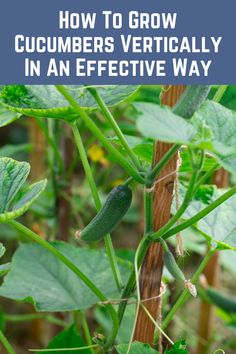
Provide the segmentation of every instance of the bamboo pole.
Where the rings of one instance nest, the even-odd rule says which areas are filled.
[[[198,335],[199,337],[197,349],[197,354],[204,354],[208,352],[210,344],[210,339],[212,331],[212,327],[214,318],[213,306],[202,299],[200,305],[200,310],[198,328]],[[219,287],[220,282],[219,278],[220,274],[219,253],[215,253],[207,265],[204,271],[204,274],[206,278],[208,285],[215,288]],[[229,176],[228,172],[222,168],[215,172],[213,179],[213,183],[219,188],[225,188],[228,186],[228,182]]]
[[[163,251],[160,243],[152,243],[149,248],[141,268],[140,281],[140,291],[141,299],[151,298],[159,295],[163,269]],[[174,174],[163,180],[155,186],[153,197],[153,226],[155,231],[159,230],[162,226],[166,224],[170,218],[170,212],[173,195],[175,176]],[[142,308],[140,308],[136,325],[134,336],[134,340],[140,341],[153,345],[153,340],[155,327]],[[163,93],[161,100],[162,104],[172,107],[181,96],[186,87],[182,85],[176,85],[168,87]],[[157,141],[155,147],[154,164],[158,163],[160,160],[170,148],[171,144],[161,142]],[[161,311],[160,301],[156,299],[144,303],[148,311],[149,311],[153,318],[157,319]],[[161,178],[175,171],[177,166],[177,153],[168,163],[161,172],[158,177],[161,181]]]

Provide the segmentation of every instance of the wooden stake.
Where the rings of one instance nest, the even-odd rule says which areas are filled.
[[[140,278],[140,289],[141,299],[151,298],[159,295],[163,269],[163,251],[161,245],[158,243],[152,243],[150,246],[143,263],[142,266]],[[156,185],[153,195],[153,226],[155,231],[158,230],[170,220],[170,212],[173,195],[173,191],[175,178],[175,174],[174,174],[166,178]],[[155,328],[154,324],[150,320],[142,308],[140,308],[134,335],[134,340],[151,344],[153,344],[153,340]],[[175,86],[166,87],[161,99],[162,103],[171,107],[175,104],[185,90],[185,86],[181,85],[173,85]],[[157,142],[155,146],[155,151],[154,164],[158,163],[159,161],[171,147],[171,144],[161,142]],[[156,320],[161,312],[158,299],[144,303],[148,311]],[[161,172],[157,179],[159,179],[175,171],[177,166],[177,153],[169,162]]]
[[[197,350],[197,354],[202,354],[207,353],[210,343],[210,339],[212,332],[212,328],[214,316],[212,304],[210,304],[202,300],[200,304],[200,311],[198,329],[198,334],[199,338]],[[215,253],[204,270],[204,274],[206,278],[208,284],[212,287],[219,287],[220,264],[219,263],[219,253]],[[228,185],[228,181],[229,177],[228,172],[222,168],[215,172],[213,179],[213,183],[219,188],[226,188]]]

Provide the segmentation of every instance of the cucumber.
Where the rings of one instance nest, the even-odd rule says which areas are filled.
[[[176,262],[176,261],[173,255],[170,251],[164,251],[164,262],[166,267],[171,275],[178,281],[185,281],[185,277],[183,273]]]
[[[169,272],[177,281],[181,281],[185,282],[185,277],[182,271],[179,267],[172,253],[169,249],[167,243],[163,240],[161,240],[161,243],[163,247],[164,253],[164,263]]]
[[[180,99],[173,108],[173,112],[178,115],[182,117],[187,119],[191,118],[194,113],[199,109],[200,105],[204,102],[207,97],[210,90],[211,85],[194,85],[192,86],[188,86],[184,92]]]
[[[130,188],[126,185],[120,185],[114,188],[109,194],[105,203],[101,210],[98,213],[91,221],[79,234],[79,238],[84,241],[91,242],[102,240],[105,236],[111,232],[117,227],[128,210],[130,206],[132,199],[132,192]]]
[[[220,292],[213,288],[210,287],[206,289],[206,293],[211,302],[220,308],[224,310],[229,312],[236,313],[236,300],[233,298]]]

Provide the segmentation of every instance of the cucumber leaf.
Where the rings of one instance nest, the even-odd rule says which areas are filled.
[[[30,171],[30,165],[25,162],[19,162],[14,160],[10,158],[0,158],[0,196],[1,194],[0,203],[0,213],[1,213],[8,209],[10,204],[15,196],[26,180]]]
[[[227,170],[232,173],[236,173],[236,113],[224,107],[218,103],[211,101],[206,101],[188,122],[183,118],[178,116],[172,112],[170,108],[164,107],[151,103],[135,103],[134,105],[138,114],[137,127],[141,134],[147,138],[151,138],[170,143],[185,144],[199,149],[203,149],[211,153],[216,160]]]
[[[11,263],[7,263],[0,265],[0,276],[4,276],[5,275],[10,271],[11,267]]]
[[[28,85],[24,86],[18,85],[1,86],[0,97],[1,104],[9,110],[30,116],[37,117],[43,117],[63,119],[70,121],[75,121],[79,114],[71,107],[67,101],[58,91],[54,85]],[[138,86],[128,85],[124,86],[120,85],[111,85],[109,86],[103,86],[97,87],[97,90],[108,106],[112,106],[122,101],[132,94],[137,90]],[[93,109],[97,108],[96,102],[84,85],[68,85],[67,89],[74,99],[84,108]]]
[[[139,131],[143,136],[166,142],[184,144],[188,144],[194,137],[196,133],[195,127],[190,123],[184,119],[176,115],[172,112],[170,108],[166,107],[162,107],[158,105],[151,103],[142,103],[138,102],[133,105],[137,109],[139,116],[137,122],[137,127]]]
[[[194,227],[215,247],[222,249],[227,249],[236,250],[236,217],[235,219],[236,211],[236,195],[234,195],[231,197],[198,222]],[[185,220],[193,216],[204,208],[210,203],[221,196],[227,190],[214,188],[212,191],[211,188],[206,187],[202,189],[203,196],[199,194],[199,200],[193,200],[187,209],[182,218]],[[183,199],[184,193],[184,187],[180,185],[179,192],[179,196],[180,204]],[[174,204],[172,207],[174,213]]]
[[[91,354],[91,350],[89,349],[79,350],[77,351],[73,350],[73,351],[69,349],[69,348],[81,348],[86,346],[82,338],[74,326],[72,326],[57,334],[49,343],[47,349],[54,349],[53,353],[60,354],[64,354],[65,350],[64,351],[60,351],[60,349],[63,349],[68,348],[66,352],[68,354],[83,353],[87,354]],[[53,352],[49,350],[48,351],[44,351],[45,354],[50,354]],[[59,349],[58,351],[55,351],[55,349]]]
[[[158,354],[158,352],[152,348],[151,347],[149,344],[137,342],[136,341],[131,344],[131,348],[130,349],[129,354]],[[116,349],[119,354],[126,354],[129,346],[128,344],[120,344],[116,346]]]
[[[132,354],[158,354],[159,352],[154,349],[148,344],[137,342],[136,341],[131,344],[131,347],[129,353]],[[188,354],[189,352],[186,348],[186,346],[185,341],[179,341],[175,343],[174,342],[173,346],[165,351],[165,354]],[[119,354],[126,354],[129,346],[128,344],[120,344],[116,346],[116,349]]]
[[[35,244],[21,244],[12,259],[12,269],[4,279],[3,285],[0,288],[0,295],[12,299],[21,301],[34,302],[37,311],[47,311],[51,312],[64,311],[71,311],[81,309],[86,309],[100,301],[72,271],[53,255],[39,245]],[[117,290],[107,256],[103,250],[79,248],[62,242],[54,242],[53,246],[61,252],[85,273],[94,284],[105,293],[108,298],[118,298]],[[119,259],[120,270],[126,282],[131,270],[130,263]]]
[[[20,113],[16,113],[6,109],[6,108],[1,105],[0,106],[0,127],[3,127],[13,122],[19,118],[20,118],[22,114]]]
[[[192,123],[208,127],[212,134],[211,141],[212,146],[211,150],[216,157],[224,168],[232,173],[236,173],[236,113],[218,103],[211,101],[205,101],[201,107],[198,112],[195,113],[192,119]],[[207,142],[207,138],[204,143],[202,139],[203,148]]]
[[[22,190],[22,187],[27,178],[30,171],[30,165],[25,162],[19,162],[14,160],[10,158],[0,158],[0,196],[1,194],[0,203],[0,222],[5,222],[18,217],[28,210],[29,206],[31,205],[44,189],[46,185],[46,180],[40,181],[30,186],[24,190]]]

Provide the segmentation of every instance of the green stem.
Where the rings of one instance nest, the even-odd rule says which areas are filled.
[[[162,329],[164,330],[168,325],[178,310],[178,309],[182,307],[183,305],[187,300],[187,299],[191,297],[190,293],[189,293],[188,289],[185,289],[180,296],[162,323]],[[194,284],[198,279],[205,267],[216,250],[215,249],[210,251],[209,251],[207,255],[204,258],[195,272],[191,279],[191,282]]]
[[[236,187],[233,187],[228,191],[214,201],[208,206],[199,212],[189,219],[185,221],[173,228],[167,231],[165,234],[161,235],[162,239],[167,239],[172,236],[196,223],[207,215],[221,204],[224,202],[236,193]],[[159,237],[158,231],[150,236],[150,238],[154,241],[158,240],[160,236]]]
[[[68,323],[55,317],[51,315],[45,314],[24,314],[20,315],[4,314],[4,318],[6,321],[13,322],[21,322],[32,321],[37,319],[41,319],[46,321],[57,325],[62,327],[66,327],[68,324]]]
[[[42,131],[46,138],[53,152],[53,154],[50,153],[50,155],[54,155],[58,165],[59,170],[62,171],[63,169],[63,161],[58,148],[54,140],[53,128],[52,128],[56,121],[48,118],[47,121],[48,128],[47,130],[41,119],[37,119],[37,123],[39,127]]]
[[[78,347],[72,348],[64,348],[46,349],[28,349],[28,351],[33,352],[41,353],[56,352],[56,353],[61,352],[75,351],[75,352],[88,350],[93,348],[94,349],[98,347],[99,345],[97,344],[95,344],[91,346]]]
[[[122,293],[121,299],[128,299],[132,293],[134,289],[135,285],[135,270],[133,269],[128,280],[126,285]],[[146,235],[145,235],[143,239],[141,240],[142,244],[142,247],[139,249],[138,266],[140,266],[143,260],[147,250],[150,244],[150,240],[148,239]],[[118,308],[118,313],[119,323],[121,323],[125,310],[127,303],[127,301],[121,301],[121,302]]]
[[[86,343],[88,346],[92,346],[93,345],[92,340],[89,329],[88,324],[87,322],[85,313],[81,311],[80,314],[82,322],[82,327],[84,332],[85,340],[86,338]],[[95,350],[91,349],[91,352],[94,353],[94,351]]]
[[[144,207],[145,211],[145,232],[146,234],[151,232],[153,228],[153,223],[152,206],[152,193],[147,191],[145,191]],[[151,186],[147,185],[146,188],[148,188]]]
[[[169,161],[178,150],[180,147],[180,145],[178,144],[174,144],[168,151],[154,167],[150,173],[147,177],[147,182],[152,184],[160,172],[163,168]]]
[[[133,165],[125,158],[123,156],[107,139],[101,131],[93,121],[88,115],[84,109],[79,105],[69,93],[65,87],[61,85],[56,85],[57,90],[61,93],[70,104],[73,107],[80,117],[91,131],[96,137],[106,148],[114,157],[121,166],[127,171],[129,175],[134,177],[139,183],[143,183],[144,182],[142,177],[141,177],[139,173]]]
[[[138,170],[141,170],[142,168],[137,158],[124,136],[121,130],[110,111],[107,106],[98,92],[98,91],[93,88],[88,88],[88,90],[94,98],[95,99],[103,114],[114,131],[119,139],[124,148]]]
[[[7,353],[12,354],[16,354],[13,348],[7,339],[2,331],[0,329],[0,341],[4,347],[6,349]]]
[[[213,101],[218,102],[220,102],[226,91],[228,87],[228,85],[220,85],[213,98]]]
[[[101,207],[101,203],[96,185],[93,176],[87,157],[81,137],[79,130],[76,124],[71,126],[74,135],[75,143],[79,152],[85,173],[88,181],[97,211],[99,211]],[[114,249],[112,243],[110,235],[107,235],[104,239],[106,250],[111,266],[118,290],[120,291],[123,286],[122,280],[117,261]]]
[[[47,250],[68,267],[71,271],[77,275],[84,284],[86,284],[89,289],[102,301],[107,301],[106,297],[86,275],[82,272],[66,257],[59,251],[48,242],[40,237],[35,233],[23,225],[14,220],[13,220],[8,223],[16,229],[21,232],[32,241],[33,241],[40,245]],[[113,344],[113,342],[117,334],[119,327],[118,318],[116,312],[114,308],[111,304],[106,304],[105,307],[109,313],[112,319],[113,325],[110,335],[108,338],[105,346],[108,347]]]
[[[215,163],[204,175],[200,178],[196,184],[194,191],[195,193],[199,187],[203,184],[204,184],[205,181],[208,181],[206,180],[212,176],[212,175],[217,169],[220,166],[219,163]]]

